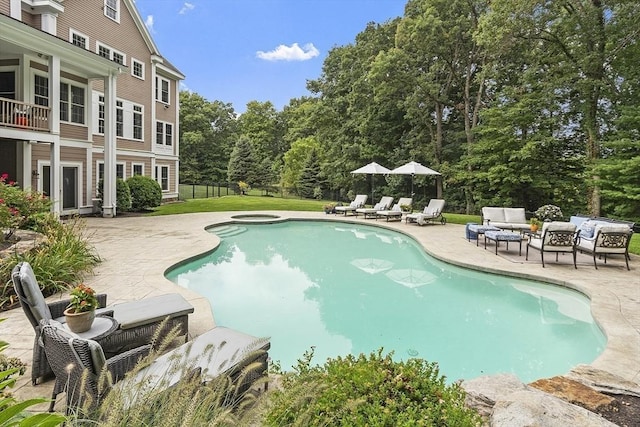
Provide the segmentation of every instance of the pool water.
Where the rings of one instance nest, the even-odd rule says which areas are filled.
[[[455,267],[429,257],[414,240],[400,233],[371,226],[318,221],[290,221],[284,223],[227,225],[210,229],[221,237],[221,244],[213,253],[167,272],[168,279],[209,298],[216,324],[233,328],[256,336],[271,337],[270,358],[279,361],[284,370],[290,370],[308,349],[314,348],[314,364],[323,364],[326,358],[349,354],[369,353],[383,348],[384,354],[393,351],[395,359],[418,357],[437,362],[448,381],[504,372],[514,373],[524,382],[564,373],[577,364],[592,362],[604,349],[607,340],[590,315],[589,299],[578,292],[560,287]]]

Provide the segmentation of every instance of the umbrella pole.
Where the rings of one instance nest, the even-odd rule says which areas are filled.
[[[371,205],[374,206],[374,174],[371,174],[371,197],[372,195],[371,201]]]

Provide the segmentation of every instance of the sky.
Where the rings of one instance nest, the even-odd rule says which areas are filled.
[[[355,43],[356,34],[363,31],[369,22],[382,23],[403,15],[406,0],[144,0],[135,0],[137,8],[161,54],[186,76],[181,88],[197,93],[209,101],[219,101],[232,104],[237,113],[243,113],[249,101],[271,102],[279,112],[293,98],[312,95],[306,88],[306,82],[320,77],[324,60],[331,48]]]

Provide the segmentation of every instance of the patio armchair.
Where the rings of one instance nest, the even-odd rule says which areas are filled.
[[[97,294],[98,300],[102,308],[98,309],[96,315],[113,317],[115,326],[110,332],[97,339],[109,356],[149,343],[153,337],[159,325],[163,323],[166,332],[178,326],[179,334],[188,339],[188,315],[195,310],[180,294],[168,294],[145,298],[145,299],[107,306],[107,294]],[[11,275],[15,291],[25,314],[35,331],[31,371],[33,385],[38,385],[38,381],[52,374],[45,352],[39,344],[40,321],[56,320],[62,323],[66,322],[63,313],[71,300],[63,299],[49,303],[46,302],[31,266],[28,262],[21,262],[14,267]]]
[[[579,229],[576,246],[576,250],[592,255],[595,269],[598,269],[596,258],[599,257],[604,258],[605,265],[609,255],[623,255],[625,260],[627,270],[630,270],[628,249],[633,232],[632,228],[625,224],[604,224],[600,223],[592,226],[582,225]]]
[[[574,268],[577,269],[576,258],[576,225],[569,222],[545,222],[539,237],[532,235],[527,244],[525,260],[528,260],[529,247],[540,251],[543,269],[545,267],[544,256],[545,252],[555,253],[557,262],[559,253],[572,253]]]

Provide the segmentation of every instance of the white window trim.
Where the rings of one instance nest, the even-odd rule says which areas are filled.
[[[156,169],[157,167],[156,180],[160,186],[163,193],[166,193],[170,191],[170,170],[169,166],[165,165],[158,165],[157,164]],[[167,171],[167,189],[163,189],[162,186],[162,172],[165,168]]]
[[[82,37],[86,40],[85,48],[86,50],[90,50],[90,42],[89,44],[90,39],[87,35],[83,33],[72,28],[69,28],[69,42],[73,44],[73,36],[74,34]]]
[[[127,56],[125,53],[118,50],[106,44],[99,41],[96,41],[96,46],[95,53],[99,55],[100,55],[100,47],[102,47],[109,50],[109,59],[114,62],[114,53],[117,53],[123,56],[123,61],[122,65],[125,66],[127,65]]]
[[[65,123],[76,126],[81,126],[85,127],[89,126],[88,122],[88,108],[90,108],[90,104],[88,102],[88,95],[89,87],[85,85],[73,80],[69,80],[61,78],[60,83],[68,84],[69,88],[69,97],[70,97],[67,101],[69,108],[68,114],[69,120],[60,120],[61,123]],[[84,89],[84,112],[83,123],[79,123],[71,121],[72,112],[71,109],[72,105],[71,99],[72,95],[71,90],[71,86],[79,87]]]
[[[115,22],[120,23],[121,4],[120,0],[116,0],[116,17],[114,18],[108,15],[107,12],[107,1],[105,0],[104,3],[103,8],[103,12],[105,16],[109,19],[114,21]]]
[[[96,187],[96,194],[98,194],[99,181],[105,177],[100,177],[100,166],[102,165],[104,169],[104,164],[105,164],[104,160],[96,160],[96,179],[95,183]],[[115,165],[121,165],[123,168],[123,180],[127,180],[126,169],[126,162],[117,161]],[[117,179],[117,174],[116,177]]]
[[[144,117],[144,105],[141,104],[131,103],[131,140],[136,141],[144,141],[145,134]],[[135,125],[134,119],[136,113],[141,114],[141,138],[135,138],[135,131],[134,133]],[[141,111],[137,112],[135,111],[135,107],[140,107]],[[126,118],[125,121],[126,123]]]
[[[156,101],[161,103],[163,104],[170,105],[171,103],[171,84],[170,80],[167,79],[159,76],[156,76],[157,84],[156,91],[157,95],[156,97]],[[162,100],[162,81],[167,82],[168,87],[167,94],[167,101]]]
[[[162,121],[160,120],[156,120],[154,128],[154,134],[155,144],[159,146],[165,147],[169,147],[173,148],[175,144],[175,127],[174,123]],[[170,125],[172,128],[171,141],[171,145],[166,144],[166,133],[167,125]],[[157,124],[160,123],[163,125],[162,141],[158,142]]]
[[[146,69],[145,64],[144,62],[132,57],[130,60],[131,62],[130,70],[131,68],[131,75],[136,78],[141,80],[145,80],[145,75]],[[134,66],[136,63],[141,65],[142,67],[142,76],[138,76],[134,74]]]

